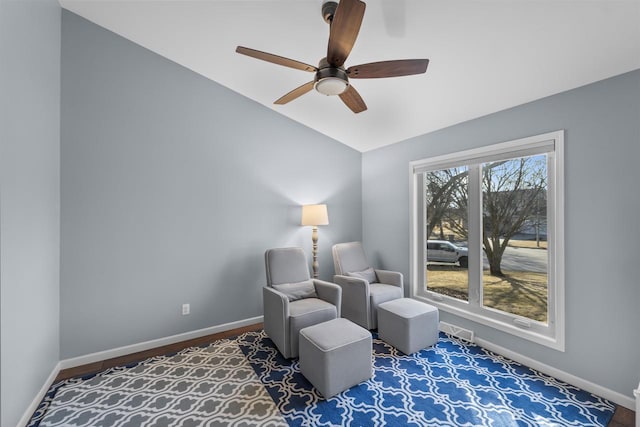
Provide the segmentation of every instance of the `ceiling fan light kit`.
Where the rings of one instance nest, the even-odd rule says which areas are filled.
[[[328,96],[333,95],[340,95],[346,90],[349,85],[347,73],[343,68],[332,67],[326,60],[326,58],[324,58],[320,61],[319,68],[316,73],[314,88],[320,93]]]
[[[276,55],[240,46],[236,47],[236,52],[242,54],[271,63],[304,71],[315,73],[314,80],[302,85],[276,100],[275,104],[283,105],[305,94],[315,88],[319,93],[329,96],[338,95],[345,105],[355,113],[363,112],[368,108],[357,91],[349,82],[349,78],[378,78],[395,77],[426,73],[429,59],[396,60],[377,62],[353,66],[345,70],[343,65],[351,51],[358,35],[366,7],[365,3],[360,0],[340,0],[339,3],[333,0],[324,0],[322,4],[322,18],[331,26],[326,58],[322,59],[317,67],[294,60]]]
[[[315,83],[314,88],[320,93],[327,96],[339,95],[346,91],[349,84],[345,81],[339,78],[335,77],[327,77],[320,80]]]

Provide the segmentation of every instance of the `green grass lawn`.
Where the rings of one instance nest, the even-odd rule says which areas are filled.
[[[547,273],[514,272],[504,271],[506,277],[499,277],[491,276],[487,270],[483,272],[483,305],[489,307],[542,322],[547,323]],[[428,289],[434,292],[464,300],[468,300],[468,270],[453,266],[430,265],[427,272],[428,280]]]

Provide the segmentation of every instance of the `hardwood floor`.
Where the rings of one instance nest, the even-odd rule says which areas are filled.
[[[162,355],[175,353],[185,348],[208,344],[214,341],[239,335],[247,332],[261,330],[264,324],[260,323],[215,334],[213,334],[152,349],[106,360],[76,367],[67,369],[61,370],[55,380],[55,382],[67,379],[100,372],[107,369],[118,366],[124,366],[136,362],[141,361],[147,358]]]
[[[99,372],[112,367],[121,366],[140,361],[150,357],[174,353],[188,347],[204,345],[220,339],[236,336],[249,331],[255,331],[263,329],[263,324],[260,323],[220,333],[214,334],[144,351],[72,368],[61,370],[56,378],[55,382],[71,378],[78,377]],[[635,412],[618,405],[612,419],[607,427],[635,427]]]
[[[635,419],[636,412],[624,407],[617,406],[616,410],[612,419],[608,425],[608,427],[632,427],[636,426]]]

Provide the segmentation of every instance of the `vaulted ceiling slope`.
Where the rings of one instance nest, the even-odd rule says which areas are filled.
[[[363,152],[640,68],[640,0],[458,0],[366,0],[366,11],[359,35],[346,65],[405,58],[430,58],[427,74],[383,79],[359,79],[352,82],[369,107],[367,111],[354,115],[337,97],[326,97],[313,91],[283,106],[272,104],[282,95],[310,80],[310,73],[268,63],[235,53],[236,46],[242,45],[315,65],[326,55],[329,28],[320,15],[322,0],[256,0],[252,1],[186,0],[59,0],[63,7],[85,18],[315,130]]]

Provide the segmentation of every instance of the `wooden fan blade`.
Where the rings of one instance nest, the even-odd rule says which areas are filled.
[[[305,94],[313,89],[315,81],[311,81],[291,91],[274,102],[274,104],[283,105]]]
[[[347,71],[349,78],[380,78],[404,76],[425,73],[429,62],[429,59],[413,59],[409,60],[398,60],[377,62],[353,66],[348,68]]]
[[[351,84],[346,91],[339,95],[342,101],[355,113],[359,113],[368,109],[360,95]]]
[[[236,52],[242,54],[258,59],[269,62],[279,65],[292,68],[310,72],[317,72],[317,67],[287,58],[264,52],[240,46],[236,47]]]
[[[340,0],[330,25],[330,34],[328,46],[327,62],[334,67],[339,67],[343,65],[351,51],[358,35],[366,7],[365,3],[359,0]]]

